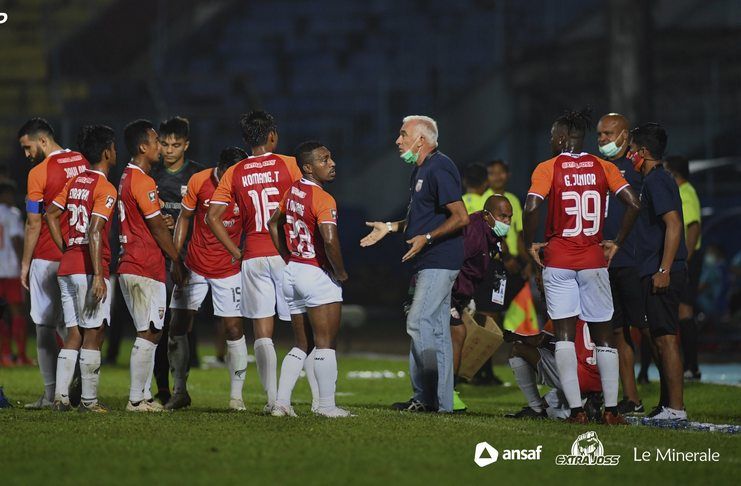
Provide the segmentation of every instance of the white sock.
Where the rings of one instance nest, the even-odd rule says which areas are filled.
[[[311,390],[312,398],[312,409],[318,408],[319,404],[319,388],[314,367],[316,348],[313,348],[304,361],[304,370]]]
[[[307,356],[300,348],[293,347],[285,357],[282,363],[278,388],[276,403],[286,406],[290,406],[292,392],[299,377]]]
[[[132,348],[130,362],[130,370],[131,380],[129,400],[133,403],[137,403],[143,400],[147,399],[147,384],[151,384],[151,379],[153,368],[154,356],[157,345],[141,337],[137,337]],[[148,395],[151,397],[151,390]]]
[[[324,409],[331,409],[335,408],[335,391],[338,372],[335,349],[315,349],[315,360],[314,367],[319,389],[319,408]]]
[[[267,394],[268,404],[271,405],[275,402],[277,394],[277,358],[273,342],[271,338],[260,338],[255,341],[254,346],[257,367],[261,382]]]
[[[179,336],[174,336],[170,334],[168,340],[168,357],[170,368],[173,378],[173,394],[183,393],[187,392],[187,388],[186,384],[189,373],[188,369],[189,359],[189,346],[187,334]]]
[[[230,375],[231,385],[230,398],[241,400],[243,387],[248,363],[248,353],[244,335],[240,339],[233,341],[227,340],[227,363]]]
[[[101,352],[97,350],[81,349],[79,355],[81,375],[82,393],[81,398],[84,404],[88,405],[97,402],[98,392],[99,377],[101,362]]]
[[[612,407],[617,406],[619,381],[619,362],[618,353],[616,348],[596,346],[596,359],[601,381],[603,391],[605,407]]]
[[[59,400],[65,403],[69,403],[69,387],[71,383],[75,369],[78,355],[78,351],[70,349],[61,349],[57,358],[56,373],[56,388],[54,398],[54,400]]]
[[[49,401],[53,401],[55,396],[56,375],[57,359],[59,350],[56,339],[56,328],[42,325],[36,325],[37,341],[37,360],[44,384],[45,389],[44,396]]]
[[[581,396],[578,379],[577,366],[577,358],[575,350],[575,343],[568,341],[557,341],[555,345],[555,357],[560,381],[564,395],[565,395],[570,408],[578,408],[582,406]]]
[[[542,412],[543,408],[543,401],[539,393],[536,382],[536,376],[535,371],[527,361],[519,357],[513,357],[509,359],[509,363],[515,377],[516,382],[526,398],[530,407],[537,412]]]
[[[145,385],[144,394],[144,399],[148,401],[153,400],[153,396],[151,392],[151,384],[153,377],[153,371],[155,366],[156,354],[156,349],[159,344],[152,343],[154,346],[154,351],[152,352],[149,364],[149,371]]]

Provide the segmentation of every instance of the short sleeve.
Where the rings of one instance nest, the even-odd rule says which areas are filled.
[[[302,174],[300,170],[294,157],[281,156],[281,157],[285,164],[290,174],[292,183],[297,181],[302,178]]]
[[[95,195],[93,204],[92,215],[97,215],[108,221],[112,216],[115,206],[117,195],[115,188],[110,184],[97,184],[95,191]]]
[[[337,212],[336,203],[333,197],[324,191],[314,191],[313,201],[314,211],[318,224],[324,223],[337,224]]]
[[[629,186],[629,184],[621,174],[619,169],[615,164],[599,159],[602,166],[605,172],[609,188],[612,193],[617,194],[623,189]]]
[[[27,185],[26,207],[27,213],[42,214],[45,208],[43,203],[44,195],[44,190],[46,183],[46,164],[42,163],[31,169],[28,176]]]
[[[555,159],[550,159],[550,160],[540,163],[533,172],[531,179],[531,185],[528,191],[528,195],[534,195],[543,199],[547,197],[551,189],[553,178],[553,166]]]
[[[218,185],[211,198],[211,203],[225,205],[227,205],[233,201],[233,179],[235,170],[238,164],[235,164],[228,168],[221,178]]]
[[[66,182],[62,190],[56,196],[51,203],[63,210],[67,209],[66,208],[66,203],[69,191],[69,189],[72,184],[77,178],[73,177]]]
[[[668,174],[662,174],[646,181],[649,185],[648,190],[652,203],[653,211],[656,216],[660,216],[671,211],[679,211],[681,207],[677,204],[679,201],[678,194],[674,194],[678,189],[673,179]],[[660,176],[665,175],[665,177]]]
[[[185,194],[181,202],[182,207],[190,211],[195,211],[197,204],[197,195],[201,188],[204,182],[204,178],[202,173],[195,173],[189,180]]]
[[[132,181],[132,194],[141,212],[145,219],[151,218],[161,213],[161,206],[155,182],[151,177],[146,176],[139,178],[136,182]]]
[[[453,202],[462,201],[462,194],[460,178],[458,175],[458,170],[452,162],[448,160],[444,160],[440,167],[432,172],[432,179],[437,191],[436,199],[439,206],[444,206]]]

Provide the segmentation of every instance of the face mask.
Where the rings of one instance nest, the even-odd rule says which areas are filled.
[[[616,141],[612,141],[602,146],[598,147],[600,153],[606,157],[611,158],[617,155],[624,146],[619,146],[614,142]]]
[[[492,227],[492,231],[496,236],[501,237],[505,237],[507,234],[510,227],[511,226],[507,224],[497,220],[495,220],[495,224],[493,228]]]
[[[644,163],[645,159],[638,154],[638,152],[633,152],[629,155],[629,159],[630,159],[635,170],[640,172],[641,167]]]
[[[415,153],[413,152],[411,148],[406,151],[399,156],[404,160],[405,163],[410,164],[416,164],[419,158],[419,151],[421,151],[421,149]],[[414,140],[416,141],[412,144],[413,147],[414,143],[418,140]]]

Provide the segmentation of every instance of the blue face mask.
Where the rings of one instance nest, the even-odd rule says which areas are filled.
[[[493,228],[492,227],[492,232],[498,237],[505,237],[509,231],[510,225],[507,224],[497,220],[495,220],[495,224]]]
[[[622,146],[618,146],[614,140],[602,146],[598,147],[600,153],[606,157],[611,158],[615,157],[622,149],[624,146],[624,142]],[[621,133],[616,140],[620,138]]]

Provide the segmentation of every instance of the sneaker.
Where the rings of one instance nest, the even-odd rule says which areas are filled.
[[[272,404],[268,403],[263,407],[263,414],[268,415],[270,415],[274,409],[275,405],[276,404]]]
[[[12,404],[10,402],[4,394],[3,387],[0,387],[0,408],[13,408]]]
[[[683,378],[684,376],[684,381],[691,382],[700,382],[702,374],[698,371],[686,370],[684,373]]]
[[[505,414],[505,418],[520,419],[543,419],[547,418],[547,414],[545,410],[541,410],[541,412],[536,412],[533,408],[529,406],[524,406],[520,411],[507,414]]]
[[[13,367],[17,365],[13,359],[12,355],[8,354],[0,356],[0,367]]]
[[[399,402],[392,404],[391,408],[399,411],[418,412],[429,412],[433,411],[423,403],[411,398],[408,402]]]
[[[650,418],[653,420],[681,421],[687,421],[687,414],[685,410],[678,410],[667,407],[662,407],[662,411]]]
[[[624,397],[617,405],[618,409],[618,413],[622,415],[627,415],[642,414],[646,412],[643,406],[642,401],[636,403]]]
[[[663,407],[661,404],[657,404],[646,416],[648,418],[653,418],[657,415],[661,413],[663,411]]]
[[[156,395],[155,393],[154,399],[158,401],[163,406],[169,402],[172,397],[172,396],[168,389],[164,389],[159,391]]]
[[[230,399],[229,404],[229,409],[237,411],[245,411],[246,407],[243,400],[241,399]]]
[[[614,414],[611,412],[605,411],[602,416],[601,423],[608,425],[628,425],[624,417],[620,413]]]
[[[160,401],[152,399],[148,399],[150,400],[144,400],[147,402],[148,406],[152,408],[154,412],[155,411],[158,412],[165,411],[164,405],[163,405]]]
[[[173,410],[185,408],[191,405],[191,398],[187,391],[186,392],[178,393],[173,394],[170,399],[164,406],[164,410]]]
[[[70,402],[65,402],[61,400],[55,400],[52,405],[51,408],[52,411],[60,412],[64,412],[71,411],[73,408]]]
[[[294,410],[292,406],[288,405],[284,405],[276,403],[272,408],[270,415],[277,417],[282,417],[286,416],[291,417],[298,417]]]
[[[318,402],[312,401],[311,411],[312,413],[316,413],[319,408]]]
[[[458,391],[454,390],[453,412],[460,413],[464,412],[468,409],[466,405],[462,400]]]
[[[51,409],[53,402],[48,400],[42,395],[37,401],[30,403],[24,404],[24,409],[30,410],[34,410]]]
[[[318,408],[316,412],[314,412],[316,415],[331,418],[339,418],[354,417],[357,416],[348,411],[339,407],[335,407],[330,409]]]
[[[159,412],[163,410],[162,408],[157,408],[152,405],[153,401],[142,400],[135,404],[128,400],[125,410],[131,412]]]
[[[108,413],[109,409],[97,401],[86,405],[83,401],[78,408],[78,412],[83,413]]]
[[[569,418],[565,419],[565,423],[574,424],[585,425],[589,423],[589,420],[586,412],[582,411],[575,414],[573,412]]]

